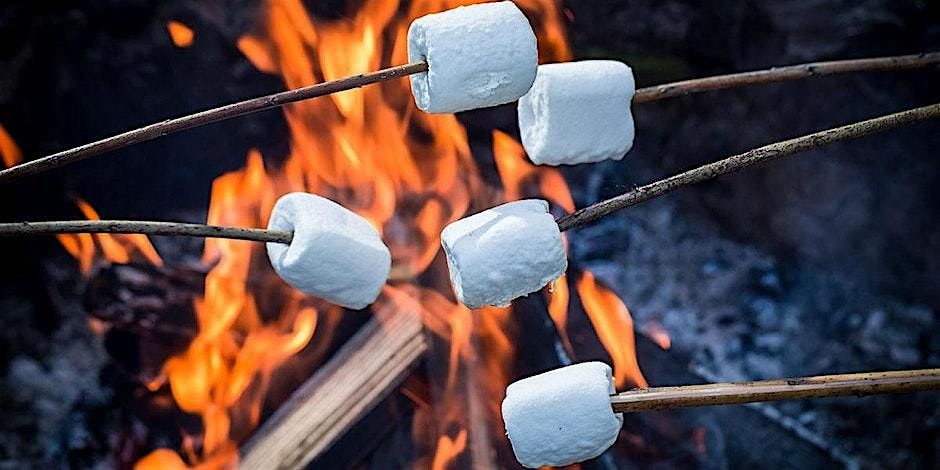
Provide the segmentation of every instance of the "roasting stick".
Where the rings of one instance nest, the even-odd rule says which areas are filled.
[[[615,412],[633,412],[785,400],[917,392],[940,389],[940,369],[914,370],[845,374],[737,383],[718,383],[701,385],[645,388],[628,391],[611,396],[611,405]]]
[[[428,65],[423,62],[417,62],[326,82],[314,85],[250,99],[176,118],[162,121],[87,144],[50,155],[0,171],[0,183],[59,167],[135,144],[182,131],[232,118],[282,106],[292,103],[328,95],[428,71]]]
[[[0,184],[25,176],[45,171],[159,137],[247,114],[278,107],[291,103],[323,96],[428,71],[428,64],[423,61],[408,64],[251,99],[152,124],[120,134],[14,166],[0,171]],[[633,102],[639,104],[694,93],[845,73],[906,70],[930,67],[940,64],[940,51],[910,55],[811,63],[669,83],[637,90]]]
[[[940,104],[934,104],[838,127],[757,148],[635,189],[626,193],[579,210],[557,221],[561,231],[579,227],[623,209],[666,194],[681,188],[739,170],[760,163],[814,149],[836,142],[853,139],[885,131],[916,122],[940,117]],[[172,222],[106,220],[82,220],[78,221],[57,221],[0,223],[0,236],[21,236],[66,233],[136,233],[150,235],[164,235],[221,238],[290,244],[292,237],[290,232],[250,228],[228,227]]]
[[[814,149],[838,141],[860,137],[914,122],[940,116],[940,103],[835,128],[757,148],[647,185],[556,219],[551,213],[548,201],[540,199],[526,199],[509,202],[457,220],[444,227],[441,233],[441,244],[448,263],[451,284],[459,302],[470,308],[507,305],[513,300],[540,290],[547,284],[562,276],[568,270],[568,257],[562,232],[589,223],[625,208],[668,193],[683,187],[742,169],[754,164]],[[573,136],[582,148],[589,149],[592,142]],[[554,143],[562,149],[565,141]]]
[[[940,117],[940,103],[938,103],[854,123],[767,145],[702,166],[638,188],[579,210],[558,220],[559,229],[563,231],[586,225],[598,219],[623,209],[663,195],[684,187],[743,169],[753,165],[811,150],[840,141],[858,138],[896,128],[908,124]]]
[[[637,89],[633,100],[634,104],[645,103],[695,93],[755,85],[789,81],[845,73],[891,71],[922,68],[940,63],[940,51],[910,55],[808,63],[761,70],[694,79]]]
[[[229,239],[290,244],[294,235],[287,231],[278,231],[254,228],[229,227],[177,222],[117,220],[71,220],[66,221],[17,222],[13,223],[0,223],[0,236],[21,236],[51,234],[78,233],[144,234],[149,235],[163,235]]]

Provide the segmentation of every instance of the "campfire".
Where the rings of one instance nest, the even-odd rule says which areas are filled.
[[[204,223],[103,220],[94,206],[77,194],[72,201],[85,220],[0,224],[3,235],[54,233],[82,276],[89,328],[102,342],[133,341],[140,363],[124,371],[138,411],[163,424],[120,439],[118,462],[138,469],[347,466],[367,457],[360,450],[406,459],[396,466],[443,468],[567,465],[594,458],[603,465],[650,448],[640,434],[621,429],[623,413],[773,400],[929,390],[940,388],[940,373],[936,369],[802,378],[778,381],[651,388],[637,350],[656,343],[652,354],[666,355],[672,338],[659,321],[646,321],[639,337],[626,302],[586,267],[568,261],[571,231],[676,190],[760,163],[940,116],[940,104],[909,109],[754,148],[577,209],[566,174],[556,165],[618,160],[634,145],[632,106],[691,93],[834,74],[926,68],[940,62],[937,53],[805,64],[635,89],[633,71],[618,61],[575,61],[565,30],[572,13],[553,0],[530,0],[460,8],[465,2],[418,0],[405,3],[367,0],[350,6],[342,19],[319,18],[299,1],[263,1],[252,26],[232,44],[257,71],[278,80],[286,91],[158,123],[27,163],[11,134],[0,126],[1,184],[147,140],[278,106],[289,136],[283,157],[250,149],[241,168],[214,179]],[[471,57],[510,71],[479,83],[467,79],[478,65],[446,47],[430,45],[416,54],[414,34],[432,44],[436,29],[461,28],[461,20],[483,29],[486,34],[440,36],[470,51],[482,40],[508,41],[505,52],[483,47]],[[179,263],[146,235],[206,236],[198,265]],[[190,50],[200,42],[199,30],[177,19],[166,22],[164,32],[178,51]],[[553,428],[599,430],[601,421],[611,428],[587,449],[567,451],[564,446],[591,433]],[[499,118],[518,98],[520,137]],[[452,113],[495,106],[469,125]],[[592,112],[605,132],[590,139]],[[707,454],[703,432],[695,429],[695,447]],[[179,253],[193,246],[171,241],[165,246]],[[524,46],[528,26],[535,32],[530,53]],[[566,100],[586,88],[595,94]],[[406,437],[383,427],[406,428]],[[506,27],[486,29],[486,20]]]

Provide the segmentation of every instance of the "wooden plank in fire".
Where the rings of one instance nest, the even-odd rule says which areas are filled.
[[[242,448],[241,467],[249,469],[264,468],[300,469],[327,449],[348,429],[399,385],[425,353],[428,347],[419,312],[408,309],[399,309],[380,320],[374,317],[336,353],[334,357],[292,395],[256,432]]]

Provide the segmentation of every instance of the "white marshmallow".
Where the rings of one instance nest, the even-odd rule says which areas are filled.
[[[597,457],[613,444],[617,438],[623,422],[623,413],[613,413],[609,395],[615,393],[610,366],[600,362],[586,362],[553,370],[515,382],[507,387],[506,396],[502,404],[503,420],[516,458],[524,467],[535,468],[545,466],[563,466]]]
[[[508,103],[516,100],[529,90],[535,78],[538,61],[535,35],[527,19],[515,4],[508,1],[467,6],[421,17],[411,24],[408,34],[409,62],[427,61],[430,71],[409,76],[417,107],[428,113],[451,113]]]
[[[519,100],[518,115],[522,143],[530,159],[537,164],[557,165],[596,162],[608,159],[621,160],[633,145],[635,130],[631,110],[631,103],[636,89],[632,70],[624,63],[606,60],[590,60],[577,62],[540,65],[533,87]]]
[[[283,196],[276,202],[267,229],[294,232],[291,244],[267,243],[269,259],[278,275],[296,289],[338,305],[355,309],[364,308],[376,299],[390,272],[391,257],[377,230],[361,216],[328,199],[313,194],[294,192]]]
[[[563,274],[567,268],[567,258],[558,225],[548,210],[547,201],[533,199],[507,203],[451,223],[442,232],[442,244],[447,258],[451,281],[459,301],[472,309],[490,305],[505,306],[513,299],[537,291]]]

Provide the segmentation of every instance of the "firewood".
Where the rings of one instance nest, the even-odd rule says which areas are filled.
[[[424,354],[427,346],[420,317],[416,312],[401,309],[381,320],[374,318],[341,348],[326,366],[321,368],[303,385],[255,432],[254,437],[243,446],[241,464],[245,468],[301,468],[331,446],[344,432],[397,387]]]

